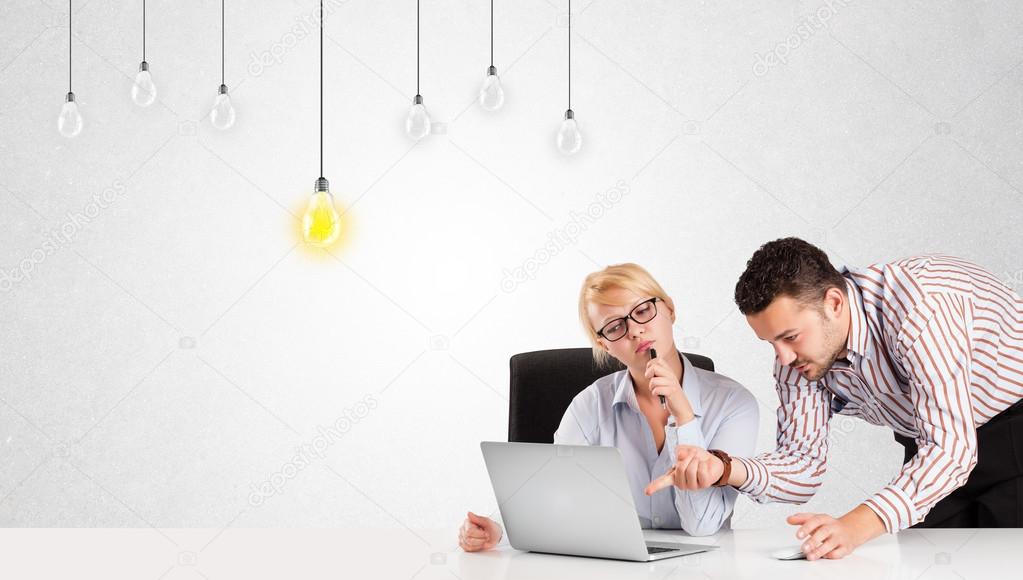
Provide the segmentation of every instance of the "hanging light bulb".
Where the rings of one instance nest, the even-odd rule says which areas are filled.
[[[58,118],[58,129],[61,135],[65,137],[71,138],[75,137],[81,133],[83,126],[83,120],[75,100],[75,96],[73,92],[68,92],[65,101]]]
[[[71,0],[68,0],[68,36],[69,40],[68,45],[68,62],[69,90],[57,120],[57,125],[59,133],[65,137],[70,138],[75,137],[81,133],[83,126],[83,119],[77,105],[72,88],[72,9]]]
[[[139,106],[143,107],[147,107],[156,101],[157,90],[149,70],[149,65],[145,60],[140,63],[139,71],[132,86],[131,93],[132,100]]]
[[[582,141],[582,136],[577,123],[574,112],[571,107],[571,0],[568,0],[568,107],[564,115],[564,118],[557,134],[556,143],[558,148],[563,154],[572,155],[576,153],[581,149]]]
[[[572,110],[568,109],[557,134],[557,146],[560,151],[568,156],[576,153],[580,150],[582,143],[582,136]]]
[[[321,177],[316,180],[315,187],[315,192],[311,198],[303,217],[303,235],[306,242],[318,247],[327,247],[331,245],[339,238],[341,231],[341,218],[335,208],[333,196],[329,191],[329,183],[325,178]]]
[[[491,0],[491,12],[490,49],[491,63],[489,67],[481,89],[478,98],[480,105],[486,110],[491,111],[495,111],[499,109],[503,106],[505,99],[504,91],[494,63],[494,17],[493,0]]]
[[[431,129],[431,120],[423,102],[423,98],[419,92],[420,82],[420,5],[419,0],[416,3],[417,8],[416,15],[416,53],[417,57],[416,68],[416,93],[412,105],[406,118],[405,127],[406,132],[409,137],[418,141],[430,133]]]
[[[417,94],[406,119],[406,133],[413,139],[418,140],[429,134],[431,129],[431,120],[423,102],[422,96]]]
[[[306,242],[317,247],[325,248],[330,246],[339,239],[341,232],[341,217],[335,208],[333,196],[329,191],[329,184],[327,179],[322,176],[323,172],[323,0],[320,4],[320,171],[321,175],[315,182],[314,191],[303,217],[302,223],[303,237]]]
[[[220,130],[226,130],[234,125],[236,118],[236,113],[229,95],[228,88],[225,83],[225,58],[224,54],[225,24],[225,2],[222,0],[222,81],[209,116],[210,123],[216,128]]]
[[[157,91],[150,72],[149,71],[149,65],[146,59],[146,2],[143,0],[143,5],[142,9],[143,17],[143,25],[142,60],[139,66],[139,69],[131,89],[131,96],[133,101],[140,107],[149,107],[156,99]]]
[[[491,64],[479,94],[479,103],[485,110],[492,111],[497,111],[503,106],[505,99],[505,94],[495,67]]]
[[[211,124],[216,128],[222,130],[229,129],[234,123],[236,119],[236,113],[231,101],[226,85],[221,84],[212,109],[209,116]]]

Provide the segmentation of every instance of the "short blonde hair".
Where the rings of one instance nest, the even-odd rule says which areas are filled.
[[[579,297],[579,313],[580,321],[589,339],[593,349],[593,358],[599,368],[609,366],[611,356],[599,345],[597,331],[589,319],[588,304],[598,304],[618,306],[624,305],[610,299],[608,295],[610,291],[618,289],[630,291],[643,296],[656,297],[663,301],[674,314],[675,308],[672,300],[657,281],[642,267],[633,263],[622,263],[608,266],[602,270],[589,274],[583,282]]]

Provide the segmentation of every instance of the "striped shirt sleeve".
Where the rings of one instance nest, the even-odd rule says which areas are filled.
[[[826,469],[828,423],[831,416],[831,393],[818,381],[810,381],[804,378],[793,368],[782,365],[776,358],[774,374],[780,403],[777,416],[777,445],[775,451],[750,458],[735,458],[746,467],[747,479],[737,490],[759,503],[780,502],[801,504],[809,500],[820,485]]]
[[[921,522],[936,503],[964,484],[977,461],[977,437],[970,392],[972,359],[970,335],[972,324],[972,303],[960,293],[931,293],[903,324],[896,350],[910,374],[909,381],[911,399],[915,408],[918,453],[901,471],[891,483],[864,503],[879,516],[889,534]]]

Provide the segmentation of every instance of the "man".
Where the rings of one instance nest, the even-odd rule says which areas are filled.
[[[752,257],[736,286],[735,301],[756,334],[775,348],[774,374],[779,398],[777,450],[750,458],[726,458],[689,446],[677,446],[675,467],[647,487],[648,494],[673,484],[688,489],[730,484],[757,502],[804,503],[814,495],[826,470],[828,422],[833,413],[856,416],[874,424],[889,426],[905,449],[904,467],[890,484],[838,519],[825,514],[797,514],[789,517],[809,559],[844,557],[867,540],[910,527],[1023,527],[1023,299],[990,273],[968,261],[946,256],[923,256],[856,269],[835,270],[823,251],[804,241],[788,237],[765,244]]]

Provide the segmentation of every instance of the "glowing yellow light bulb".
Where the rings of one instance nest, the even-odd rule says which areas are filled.
[[[321,177],[316,181],[315,192],[311,198],[303,218],[303,235],[306,242],[318,247],[327,247],[334,243],[339,237],[341,232],[341,218],[334,206],[333,197],[328,189],[328,183],[326,179]]]

